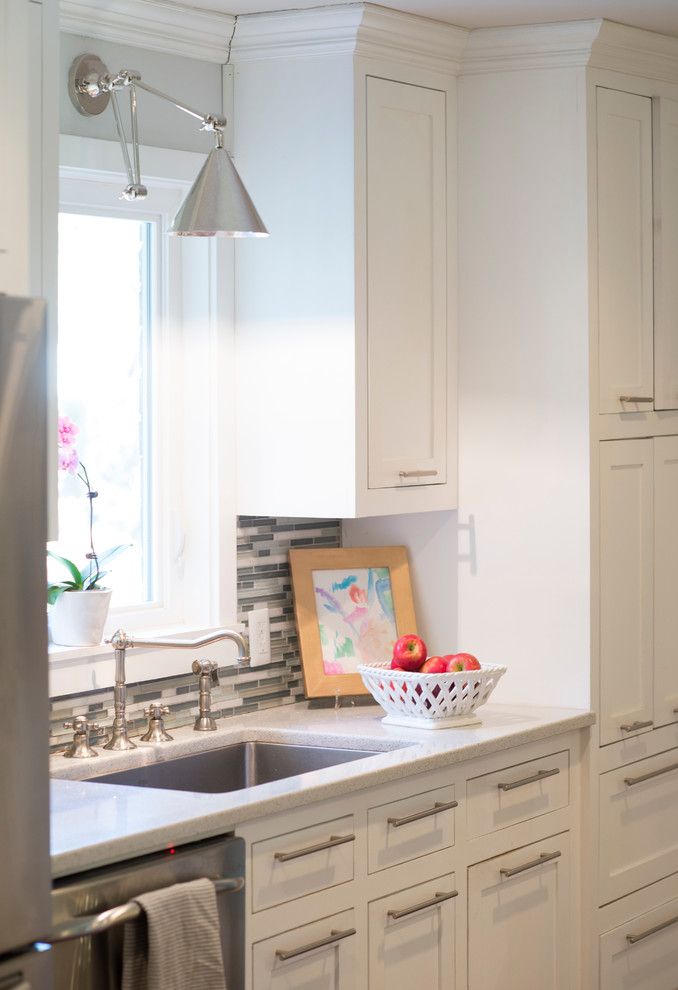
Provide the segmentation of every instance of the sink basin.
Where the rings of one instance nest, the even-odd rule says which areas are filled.
[[[258,742],[235,743],[219,749],[107,774],[91,779],[95,782],[206,793],[225,793],[306,773],[312,771],[376,755],[376,751],[368,751]]]

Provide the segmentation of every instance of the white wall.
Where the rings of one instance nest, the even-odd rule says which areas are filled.
[[[124,68],[138,70],[146,82],[202,111],[222,113],[222,69],[218,64],[62,33],[61,37],[60,112],[61,133],[110,140],[118,140],[111,106],[99,117],[85,117],[76,110],[69,97],[67,83],[69,68],[77,55],[87,52],[99,55],[112,73]],[[213,142],[212,135],[200,132],[199,122],[154,96],[141,92],[138,97],[140,138],[144,145],[180,150],[209,152]],[[119,98],[129,139],[128,97],[124,93]]]
[[[589,501],[586,134],[584,69],[551,69],[470,75],[461,82],[460,275],[460,523],[472,525],[473,554],[459,565],[459,635],[465,646],[487,660],[506,663],[510,668],[495,694],[496,700],[586,707],[589,699]]]
[[[457,516],[455,512],[433,512],[421,514],[400,515],[343,521],[343,546],[372,546],[403,545],[408,548],[418,630],[426,642],[431,655],[473,649],[473,642],[459,643],[457,636]]]

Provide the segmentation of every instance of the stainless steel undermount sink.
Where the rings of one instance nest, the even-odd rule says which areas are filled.
[[[368,751],[261,742],[255,741],[232,744],[221,748],[91,778],[93,782],[205,793],[226,793],[377,755],[379,751]]]

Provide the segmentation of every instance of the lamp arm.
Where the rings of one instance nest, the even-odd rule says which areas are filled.
[[[201,121],[204,130],[216,131],[221,130],[226,126],[227,120],[222,116],[210,113],[205,114],[181,102],[143,81],[139,75],[128,70],[122,70],[112,82],[112,87],[115,88],[116,84],[124,86],[132,85],[170,103],[178,109]]]

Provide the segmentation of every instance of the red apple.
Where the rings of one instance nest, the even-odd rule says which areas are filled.
[[[458,653],[445,658],[447,661],[447,672],[457,672],[481,669],[481,665],[476,657],[468,653]]]
[[[427,655],[427,647],[423,640],[419,637],[413,634],[401,636],[395,643],[393,649],[393,658],[391,666],[395,668],[396,666],[407,671],[418,671],[426,659]]]
[[[426,660],[420,669],[420,673],[435,674],[445,673],[447,670],[447,665],[445,659],[440,656],[432,656]]]

